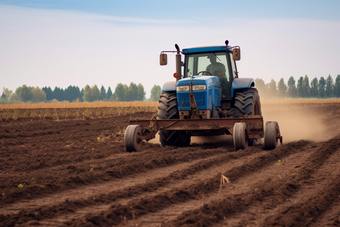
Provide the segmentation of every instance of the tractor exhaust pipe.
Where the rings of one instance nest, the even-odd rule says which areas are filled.
[[[176,58],[176,73],[178,74],[178,78],[177,76],[176,81],[180,80],[182,78],[181,71],[182,62],[181,59],[181,55],[179,46],[176,44],[175,43],[175,47],[177,51]]]

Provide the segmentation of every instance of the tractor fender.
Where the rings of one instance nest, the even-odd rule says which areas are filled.
[[[162,92],[165,92],[176,91],[176,81],[169,81],[164,83],[162,88]]]
[[[248,88],[255,87],[255,80],[252,78],[234,78],[233,82],[232,83],[231,94],[233,98],[234,96],[234,94],[235,90]]]

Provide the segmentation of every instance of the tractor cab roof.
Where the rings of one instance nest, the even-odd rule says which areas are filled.
[[[205,47],[196,47],[183,49],[182,52],[184,54],[199,53],[210,52],[214,52],[225,51],[228,49],[229,50],[233,49],[229,46],[207,46]]]

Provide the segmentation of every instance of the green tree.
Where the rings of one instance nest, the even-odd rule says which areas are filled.
[[[65,100],[64,95],[64,89],[57,87],[55,87],[53,93],[53,99],[55,99],[59,101],[61,101]]]
[[[85,101],[83,100],[84,92],[84,88],[81,89],[83,90],[81,90],[79,95],[80,99],[81,102]]]
[[[20,103],[20,100],[17,94],[18,93],[13,93],[15,94],[12,94],[9,100],[10,103]]]
[[[32,88],[32,102],[38,103],[41,102],[46,102],[46,94],[43,90],[38,87],[34,88]]]
[[[91,96],[91,89],[89,85],[86,85],[83,92],[83,96],[82,99],[86,102],[90,102],[92,101]]]
[[[324,77],[321,77],[319,81],[319,85],[318,88],[319,92],[319,96],[320,98],[324,98],[325,96],[325,91],[326,79],[325,81]]]
[[[302,85],[302,89],[303,97],[310,97],[310,90],[309,79],[307,75],[305,75],[304,79],[303,77]]]
[[[162,94],[161,87],[158,85],[154,85],[151,90],[151,98],[150,96],[151,101],[158,101],[160,98],[161,92]]]
[[[100,100],[101,96],[101,94],[99,88],[98,89],[97,85],[95,85],[91,87],[91,93],[90,91],[91,97],[92,100],[90,101],[95,101]]]
[[[72,91],[73,89],[72,95],[72,99],[73,101],[75,97],[76,99],[76,100],[80,101],[82,98],[82,96],[80,88],[77,86],[73,86]]]
[[[25,102],[31,101],[32,99],[33,94],[32,91],[32,87],[27,87],[26,85],[22,85],[24,86],[19,87],[16,89],[16,93],[20,101]]]
[[[268,92],[268,90],[267,92],[268,88],[265,83],[263,79],[256,78],[255,81],[255,86],[259,92],[259,93],[261,96],[262,97],[266,97]]]
[[[100,100],[100,96],[101,94],[97,86],[98,85],[95,85],[91,87],[88,85],[86,85],[83,93],[83,100],[86,102],[91,102],[95,101]]]
[[[256,87],[259,91],[260,88],[264,88],[265,87],[265,83],[263,79],[257,78],[256,77],[255,82]]]
[[[281,98],[285,98],[287,95],[287,85],[285,83],[283,78],[281,78],[278,84],[278,96]]]
[[[2,95],[3,93],[2,98],[5,99],[7,101],[8,101],[13,93],[11,89],[10,91],[8,88],[3,87],[3,91]]]
[[[271,79],[271,82],[267,84],[268,88],[268,91],[271,98],[276,98],[277,96],[277,90],[276,81],[273,79]]]
[[[310,92],[310,96],[314,98],[318,97],[318,80],[316,77],[311,81]]]
[[[7,100],[5,99],[5,95],[3,92],[0,98],[0,104],[7,104]]]
[[[333,95],[333,86],[334,86],[332,77],[329,75],[326,80],[325,96],[328,98],[332,97]]]
[[[115,94],[114,92],[116,99],[116,101],[125,101],[126,94],[124,85],[121,83],[117,84],[117,85],[115,89]]]
[[[128,94],[129,96],[129,87],[125,84],[123,85],[124,89],[124,94],[125,92],[124,100],[122,101],[130,101],[129,98]]]
[[[105,88],[104,88],[102,84],[100,91],[101,94],[100,97],[101,100],[106,100],[108,98],[107,95]]]
[[[302,86],[303,82],[303,77],[300,77],[297,84],[297,96],[300,97],[304,97],[304,95]]]
[[[287,94],[288,92],[288,97],[294,98],[297,97],[297,89],[295,85],[296,82],[294,78],[291,76],[288,81],[287,86],[288,84],[288,89]]]
[[[138,99],[136,100],[143,101],[145,98],[146,91],[145,93],[144,88],[142,84],[140,82],[137,87],[138,87],[137,90],[138,95],[137,93]]]
[[[115,94],[116,93],[112,94],[109,100],[112,101],[117,101],[117,99],[115,95]]]
[[[337,75],[335,82],[334,89],[334,93],[335,97],[339,98],[340,96],[340,75]]]
[[[108,88],[107,95],[107,99],[110,100],[112,95],[113,95],[112,92],[111,88],[109,86]]]
[[[78,102],[81,98],[80,90],[78,86],[71,86],[71,85],[66,89],[64,91],[64,100],[66,100],[70,102],[75,101],[78,99]]]
[[[127,97],[126,101],[133,101],[138,100],[138,88],[136,84],[132,82],[131,82],[128,88]]]
[[[5,93],[3,92],[0,98],[0,104],[7,104],[7,101]]]
[[[46,100],[49,101],[53,99],[53,92],[51,88],[50,87],[46,87],[46,86],[41,89],[45,92],[46,96]]]

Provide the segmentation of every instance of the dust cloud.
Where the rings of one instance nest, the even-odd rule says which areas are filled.
[[[326,125],[320,116],[310,112],[308,108],[303,109],[293,109],[265,111],[262,112],[264,120],[264,124],[268,121],[276,121],[278,122],[283,140],[284,143],[295,141],[303,139],[317,142],[324,141],[334,137],[334,133],[330,132],[330,127]]]

